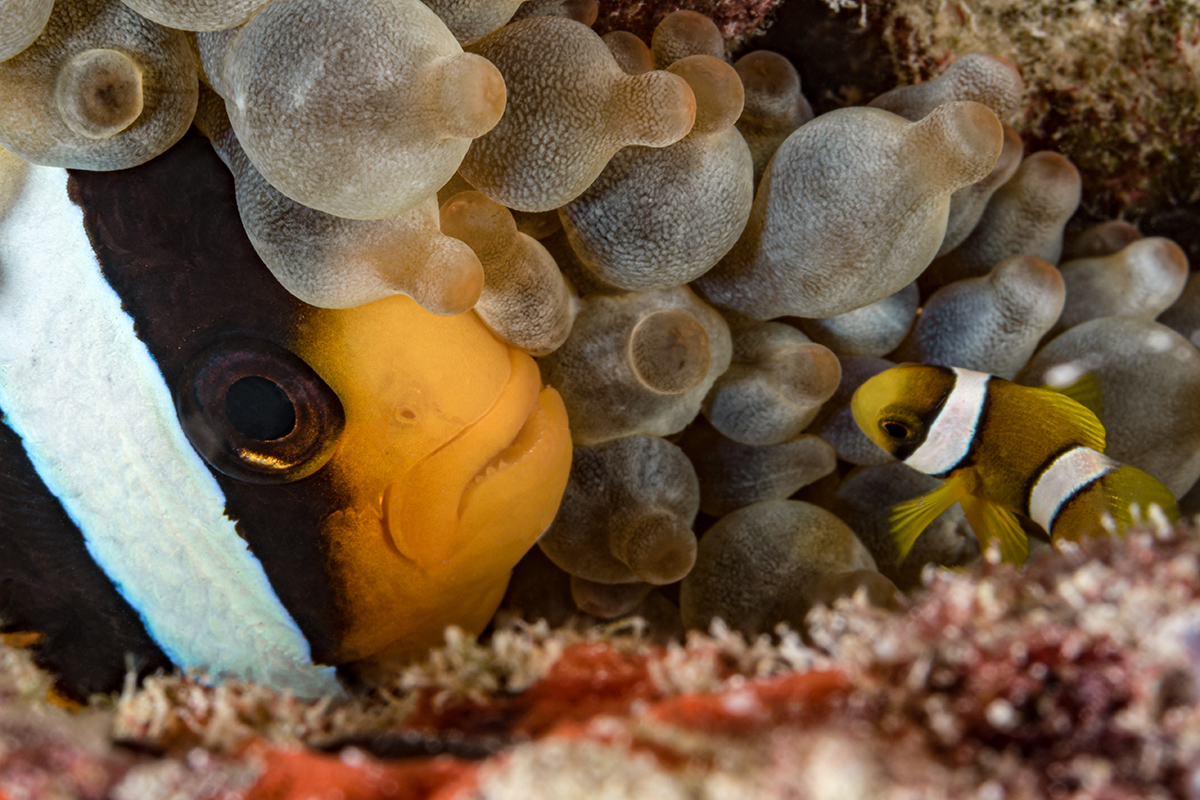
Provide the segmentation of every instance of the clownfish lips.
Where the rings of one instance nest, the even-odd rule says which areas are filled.
[[[493,565],[507,557],[514,564],[552,521],[565,487],[572,452],[564,407],[555,389],[543,389],[536,364],[529,356],[513,349],[510,354],[512,369],[508,383],[486,414],[418,462],[405,477],[391,484],[384,493],[384,522],[387,530],[400,553],[427,571],[470,562],[476,553]]]

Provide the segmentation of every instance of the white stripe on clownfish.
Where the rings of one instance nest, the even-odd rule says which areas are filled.
[[[177,665],[271,684],[307,697],[340,691],[333,669],[312,665],[309,644],[272,590],[265,573],[225,515],[223,493],[180,429],[171,396],[157,367],[102,274],[83,227],[82,212],[68,197],[66,170],[30,166],[19,196],[0,220],[0,405],[40,476],[84,535],[88,551],[142,618],[148,632]]]
[[[931,424],[923,443],[903,463],[929,475],[941,475],[954,469],[966,458],[973,444],[977,428],[987,397],[987,386],[991,376],[983,373],[952,367],[955,378],[953,387],[946,401]]]
[[[1119,463],[1097,451],[1083,446],[1077,446],[1058,456],[1037,478],[1030,492],[1029,501],[1030,517],[1050,533],[1054,521],[1062,507],[1068,500],[1097,480],[1119,468]]]

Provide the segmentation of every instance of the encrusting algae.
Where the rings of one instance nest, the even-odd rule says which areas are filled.
[[[0,586],[0,614],[74,701],[125,686],[124,737],[162,744],[190,724],[207,747],[227,747],[254,723],[212,729],[217,716],[267,714],[284,723],[256,734],[333,747],[382,732],[375,751],[481,760],[507,748],[507,766],[458,764],[422,778],[442,788],[470,773],[478,797],[500,797],[546,774],[545,797],[571,782],[548,766],[555,758],[611,778],[614,741],[548,740],[562,709],[538,704],[555,669],[611,670],[614,724],[645,732],[635,700],[670,729],[720,730],[743,709],[770,746],[790,753],[800,740],[836,750],[853,725],[913,725],[880,690],[885,654],[855,662],[829,625],[878,625],[882,643],[910,618],[890,616],[937,566],[977,565],[994,539],[1009,563],[1049,546],[1062,566],[1079,545],[1101,558],[1153,552],[1147,543],[1085,540],[1200,511],[1200,340],[1186,242],[1143,234],[1127,221],[1196,202],[1195,120],[1197,10],[1185,0],[1137,10],[1118,0],[1074,4],[1079,18],[1147,24],[1117,39],[1172,53],[1155,75],[1051,71],[1067,55],[1093,53],[1057,3],[1033,3],[1004,17],[986,2],[864,4],[861,19],[881,27],[910,79],[840,109],[802,91],[803,59],[734,46],[772,4],[742,3],[740,23],[683,9],[656,15],[654,32],[609,30],[618,16],[587,2],[254,1],[58,0],[39,36],[0,40],[0,145],[0,213]],[[926,706],[914,752],[946,777],[988,747],[981,724],[1037,762],[1017,723],[1043,708],[1002,686],[964,721]],[[649,637],[689,646],[501,627],[476,646],[497,610],[511,618],[645,618]],[[480,660],[471,699],[417,692],[420,661],[450,625],[457,639],[434,659]],[[471,727],[497,701],[494,649],[537,650],[535,675],[513,680],[500,742]],[[1111,118],[1127,157],[1155,183],[1098,184],[1100,121]],[[726,768],[659,732],[696,763],[683,778],[653,760],[625,759],[652,786],[696,785]],[[803,782],[807,768],[748,754],[749,769],[720,777],[739,787]],[[809,638],[786,634],[757,667],[729,639],[706,644],[695,629],[769,635],[782,621]],[[970,576],[934,578],[927,613],[950,618]],[[862,776],[862,796],[907,781],[884,756]],[[232,756],[221,779],[249,784],[284,762],[265,744],[253,779]],[[149,693],[170,707],[200,704],[205,719],[146,720]],[[1129,786],[1146,777],[1084,735],[1071,753],[1110,758]],[[676,694],[704,689],[726,706],[690,717]],[[1018,573],[991,573],[1011,601],[1024,594]],[[698,667],[691,659],[704,647],[737,668]],[[1152,108],[1167,133],[1135,143]],[[738,696],[730,676],[777,678]],[[1168,90],[1127,107],[1134,89],[1161,81]],[[100,761],[137,771],[140,757],[102,753]],[[174,665],[212,678],[150,677]],[[834,718],[823,739],[796,726]],[[1058,392],[1088,386],[1087,409]],[[1134,702],[1124,695],[1094,713],[1108,716]],[[1088,89],[1064,107],[1065,79]],[[1043,40],[1046,66],[1033,64],[1033,39]],[[1185,558],[1190,538],[1163,544]],[[1056,702],[1041,676],[1029,688]]]

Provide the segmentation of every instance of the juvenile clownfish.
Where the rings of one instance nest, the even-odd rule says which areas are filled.
[[[338,692],[337,667],[370,673],[439,645],[450,623],[476,633],[487,624],[504,593],[512,568],[552,520],[566,485],[572,452],[565,411],[558,393],[543,386],[534,359],[496,339],[473,312],[439,318],[401,295],[354,309],[327,310],[305,306],[280,286],[258,259],[242,231],[231,179],[205,139],[189,135],[168,153],[131,170],[95,173],[31,166],[0,150],[0,631],[39,633],[34,652],[72,698],[120,688],[130,665],[141,673],[175,666],[264,683],[308,697]]]
[[[851,402],[855,420],[868,437],[908,466],[946,481],[941,488],[895,506],[889,520],[901,559],[905,558],[921,532],[937,517],[958,501],[983,548],[996,538],[1005,562],[1021,564],[1029,557],[1029,542],[1017,514],[1044,528],[1054,543],[1119,532],[1134,522],[1135,517],[1157,505],[1171,522],[1179,518],[1176,500],[1165,486],[1148,474],[1104,456],[1105,430],[1095,415],[1077,401],[1053,389],[1025,387],[997,377],[965,369],[905,363],[872,377],[857,390]]]

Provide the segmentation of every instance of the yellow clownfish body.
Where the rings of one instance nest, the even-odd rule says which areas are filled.
[[[996,377],[964,369],[905,363],[873,377],[859,388],[851,403],[856,422],[873,441],[909,466],[947,481],[941,488],[896,506],[889,521],[902,559],[908,554],[920,533],[938,516],[959,501],[983,548],[997,538],[1005,561],[1020,564],[1028,558],[1029,544],[1017,514],[1032,520],[1048,532],[1055,543],[1124,530],[1139,515],[1157,505],[1170,521],[1180,517],[1174,496],[1159,481],[1142,471],[1121,464],[1104,455],[1105,430],[1093,413],[1070,397],[1050,389],[1026,387]]]

